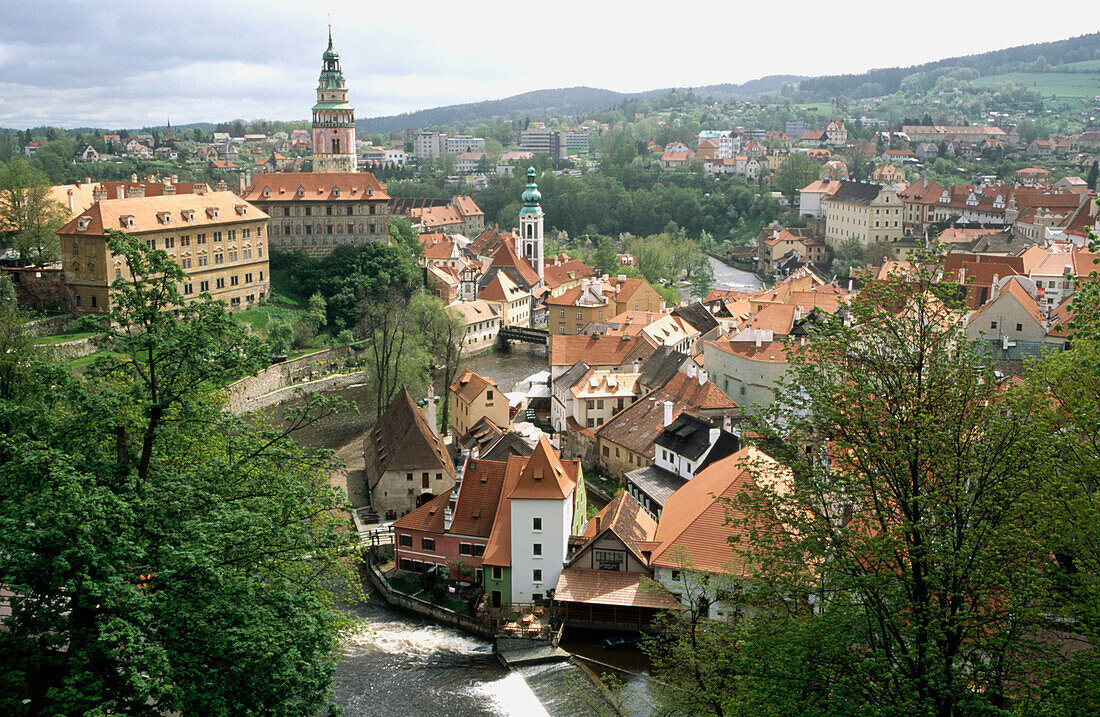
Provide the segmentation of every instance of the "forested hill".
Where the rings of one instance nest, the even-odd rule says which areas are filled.
[[[1064,40],[1020,46],[973,55],[955,57],[904,68],[897,67],[876,69],[861,74],[826,76],[804,79],[799,86],[799,95],[806,100],[825,100],[844,95],[850,98],[882,96],[908,88],[908,83],[924,86],[933,86],[938,76],[959,70],[968,71],[976,77],[998,75],[1012,72],[1041,71],[1063,65],[1100,58],[1100,33],[1092,33]]]
[[[647,98],[668,92],[673,88],[665,88],[633,93],[624,93],[589,87],[577,87],[531,91],[502,99],[438,107],[404,114],[357,120],[357,130],[386,133],[412,128],[425,128],[458,124],[469,124],[499,118],[525,118],[539,120],[554,114],[581,115],[606,110],[629,101]],[[712,97],[719,100],[738,99],[753,99],[764,94],[779,92],[784,84],[796,85],[803,78],[789,75],[778,75],[753,80],[739,85],[727,83],[691,88],[675,88],[692,91],[697,97]]]

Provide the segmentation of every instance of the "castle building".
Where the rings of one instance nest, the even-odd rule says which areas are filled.
[[[333,49],[330,25],[328,46],[323,55],[323,63],[317,90],[317,101],[312,110],[313,172],[324,173],[351,173],[357,170],[357,159],[355,137],[354,110],[347,100],[346,82],[341,69],[339,55]]]

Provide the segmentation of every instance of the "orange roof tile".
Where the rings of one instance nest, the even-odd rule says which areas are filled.
[[[570,474],[544,434],[518,477],[517,483],[509,492],[508,499],[544,499],[563,500],[576,488],[577,474],[575,470]]]
[[[138,198],[100,200],[65,224],[57,233],[63,235],[102,235],[107,229],[118,229],[133,233],[214,226],[252,220],[267,220],[267,214],[228,191],[197,194],[164,195]],[[133,227],[127,224],[125,217],[133,217]]]
[[[488,386],[497,387],[497,382],[490,378],[482,377],[467,367],[463,372],[449,388],[464,401],[468,403],[474,401]]]
[[[367,197],[373,200],[389,200],[384,186],[369,172],[350,173],[269,173],[255,176],[251,187],[246,188],[244,198],[250,201],[296,201],[305,202],[328,201],[357,201]]]
[[[554,595],[555,601],[654,609],[658,610],[681,609],[679,601],[661,585],[654,583],[643,573],[604,570],[569,567],[561,571]]]

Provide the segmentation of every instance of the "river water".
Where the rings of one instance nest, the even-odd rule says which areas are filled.
[[[729,266],[715,258],[707,256],[714,272],[716,289],[731,289],[739,291],[754,291],[763,287],[763,283],[756,274]]]

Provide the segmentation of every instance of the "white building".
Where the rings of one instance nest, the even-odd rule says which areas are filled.
[[[466,135],[458,135],[451,137],[446,135],[442,135],[445,139],[445,151],[454,154],[459,154],[469,152],[483,152],[485,149],[485,139],[483,138]]]

